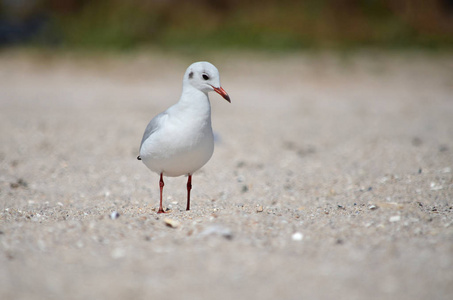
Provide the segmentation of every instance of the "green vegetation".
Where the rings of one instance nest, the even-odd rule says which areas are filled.
[[[448,0],[427,1],[423,0],[318,0],[294,1],[282,0],[278,1],[201,0],[192,1],[174,0],[109,0],[77,1],[62,0],[58,1],[43,1],[39,9],[47,12],[51,23],[41,31],[39,41],[57,40],[60,46],[73,48],[104,49],[131,49],[144,46],[156,46],[171,49],[225,48],[240,49],[291,50],[318,48],[350,48],[368,46],[390,48],[400,47],[449,48],[453,45],[453,7]]]

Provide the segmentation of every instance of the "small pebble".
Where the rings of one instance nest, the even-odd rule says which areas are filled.
[[[119,218],[120,214],[116,211],[113,211],[110,216],[111,219],[113,220]]]
[[[15,182],[10,183],[10,187],[14,189],[21,187],[25,187],[25,189],[28,185],[27,182],[26,182],[21,178],[20,178]]]
[[[397,215],[396,216],[392,216],[389,218],[389,222],[399,222],[401,220],[401,216]]]
[[[430,185],[430,190],[435,191],[444,189],[443,188],[443,186],[438,185],[434,182],[431,182]]]
[[[379,180],[381,182],[379,183],[384,183],[388,181],[389,179],[389,178],[385,176],[383,177]]]
[[[375,205],[370,205],[368,208],[371,210],[376,210],[378,207]]]
[[[180,222],[172,219],[166,218],[165,217],[164,222],[167,226],[172,228],[176,228],[180,226]]]
[[[219,225],[212,225],[201,232],[200,235],[203,236],[218,235],[230,240],[234,237],[230,228]]]
[[[297,233],[292,234],[292,240],[295,241],[302,241],[304,236],[303,235],[303,234],[299,232],[295,232]]]
[[[263,212],[263,205],[262,207],[261,205],[257,207],[256,212]]]

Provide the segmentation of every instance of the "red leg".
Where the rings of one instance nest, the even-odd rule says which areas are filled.
[[[187,207],[186,209],[187,211],[190,210],[190,192],[192,187],[191,180],[192,175],[190,174],[188,174],[187,191]]]
[[[162,202],[163,187],[164,187],[163,175],[161,172],[160,177],[159,185],[160,187],[160,203],[158,213],[165,213],[163,209]]]

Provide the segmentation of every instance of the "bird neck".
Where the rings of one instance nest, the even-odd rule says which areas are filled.
[[[178,104],[182,108],[183,108],[197,111],[201,113],[206,113],[210,114],[210,105],[209,98],[207,93],[199,90],[189,85],[184,87],[182,93],[181,97]]]

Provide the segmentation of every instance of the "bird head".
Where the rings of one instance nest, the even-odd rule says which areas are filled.
[[[231,102],[228,93],[221,87],[220,82],[220,77],[218,69],[215,66],[208,62],[196,62],[189,66],[184,76],[184,84],[188,84],[201,91],[207,93],[211,91],[214,91],[220,95],[229,102]]]

